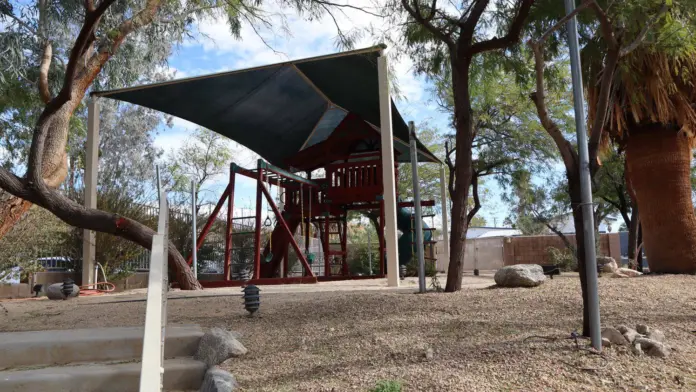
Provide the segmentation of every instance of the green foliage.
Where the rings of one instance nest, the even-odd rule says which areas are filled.
[[[30,274],[44,270],[36,261],[38,258],[51,256],[64,257],[74,256],[74,249],[66,239],[66,235],[70,232],[70,228],[46,210],[34,205],[21,221],[17,223],[9,233],[0,239],[0,279],[14,267],[20,267],[24,270],[20,279],[27,279]]]
[[[563,271],[577,271],[578,266],[577,261],[575,254],[572,249],[565,247],[561,249],[554,247],[549,247],[546,249],[552,264],[557,265]]]
[[[378,382],[376,386],[369,391],[372,392],[402,392],[402,383],[392,380],[384,380]]]
[[[414,255],[414,257],[406,266],[406,276],[418,276],[418,263],[417,256]],[[425,262],[425,277],[435,277],[437,274],[435,263],[427,260]]]
[[[175,204],[181,204],[190,203],[191,181],[195,181],[197,201],[199,205],[205,202],[206,190],[205,186],[209,184],[214,177],[229,173],[229,166],[232,162],[232,151],[229,141],[219,134],[204,128],[198,128],[190,135],[179,149],[171,152],[167,157],[164,169],[164,182],[169,190],[176,193]]]

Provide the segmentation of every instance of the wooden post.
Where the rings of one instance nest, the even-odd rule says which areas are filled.
[[[387,254],[387,260],[389,264],[387,269],[388,287],[398,287],[400,283],[397,241],[395,176],[394,165],[394,154],[392,124],[392,106],[390,94],[387,57],[383,55],[378,58],[378,74],[380,109],[380,124],[383,190],[384,194],[384,231]]]
[[[97,208],[97,196],[99,140],[99,104],[97,98],[93,98],[88,104],[88,125],[84,183],[84,207],[93,209]],[[82,275],[82,285],[92,285],[96,282],[93,273],[96,263],[96,236],[94,231],[88,230],[83,230]]]

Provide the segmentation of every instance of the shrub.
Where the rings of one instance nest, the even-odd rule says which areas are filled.
[[[572,249],[564,248],[560,249],[555,247],[548,247],[547,252],[552,264],[558,265],[562,271],[577,271],[578,268],[577,261],[575,254]]]
[[[402,386],[399,382],[391,380],[385,380],[377,383],[376,387],[372,389],[371,388],[370,392],[402,392]]]

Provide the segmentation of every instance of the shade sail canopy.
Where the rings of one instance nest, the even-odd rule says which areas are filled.
[[[350,111],[379,131],[380,121],[377,61],[383,47],[377,47],[247,69],[115,90],[94,92],[93,96],[105,97],[128,102],[160,111],[189,121],[216,132],[249,148],[274,165],[288,168],[286,161],[300,151],[325,140]],[[392,100],[392,121],[395,148],[399,153],[396,158],[402,162],[410,161],[408,142],[408,128]],[[419,161],[426,162],[440,161],[418,141]]]

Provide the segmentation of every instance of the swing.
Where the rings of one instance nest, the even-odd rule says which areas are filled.
[[[312,265],[315,259],[315,255],[309,252],[308,243],[309,242],[305,241],[305,256],[307,260],[308,264]],[[303,199],[303,189],[301,184],[300,186],[300,193],[301,215],[301,226],[304,226]],[[309,193],[308,206],[309,214],[308,219],[308,223],[312,222],[311,221],[311,188],[308,188]],[[306,232],[305,231],[304,235],[309,236],[310,229],[308,224]],[[303,231],[303,227],[301,227],[301,232]]]

